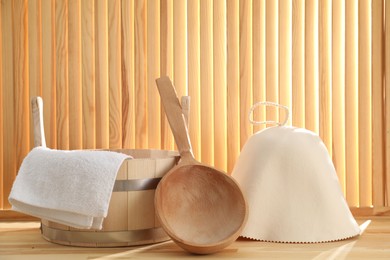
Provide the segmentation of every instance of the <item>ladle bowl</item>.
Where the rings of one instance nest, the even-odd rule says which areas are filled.
[[[246,222],[248,208],[246,200],[237,182],[230,176],[214,168],[202,164],[194,159],[187,129],[179,101],[172,83],[167,76],[156,80],[164,108],[179,150],[181,157],[179,164],[168,172],[160,182],[156,190],[155,197],[156,212],[162,226],[169,236],[182,248],[192,253],[201,254],[210,254],[221,250],[236,240],[240,234]]]

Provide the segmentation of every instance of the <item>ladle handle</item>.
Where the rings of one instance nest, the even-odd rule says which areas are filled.
[[[46,142],[44,129],[43,112],[43,101],[41,97],[37,96],[31,98],[31,105],[33,122],[34,136],[34,145],[35,147],[40,146],[46,147]]]
[[[176,91],[169,77],[165,76],[160,78],[156,79],[157,86],[160,94],[162,103],[172,131],[175,141],[180,153],[182,160],[188,160],[193,161],[194,159],[190,140],[184,116],[182,112],[182,108],[178,99]]]

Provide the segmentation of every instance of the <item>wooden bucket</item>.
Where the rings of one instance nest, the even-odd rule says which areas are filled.
[[[177,164],[179,157],[178,153],[173,151],[157,150],[114,150],[133,156],[133,159],[126,159],[118,172],[109,206],[108,215],[104,221],[102,230],[96,230],[78,229],[67,226],[46,220],[41,220],[41,231],[44,238],[51,242],[66,245],[89,247],[112,247],[142,245],[165,241],[170,239],[161,227],[156,217],[154,205],[154,197],[155,189],[161,177]]]

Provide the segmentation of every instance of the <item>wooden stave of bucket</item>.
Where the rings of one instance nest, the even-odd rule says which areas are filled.
[[[109,206],[107,218],[104,219],[102,230],[78,229],[43,219],[41,221],[41,231],[43,238],[51,242],[64,245],[87,247],[109,247],[132,246],[150,244],[166,241],[170,239],[163,229],[158,221],[155,211],[154,204],[154,193],[158,182],[170,169],[176,165],[180,157],[178,153],[174,151],[144,149],[135,150],[129,149],[118,149],[109,151],[121,152],[132,156],[134,159],[126,159],[121,166],[118,172]]]

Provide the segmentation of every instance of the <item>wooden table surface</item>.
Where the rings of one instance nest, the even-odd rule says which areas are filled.
[[[159,244],[134,247],[110,248],[85,248],[64,246],[51,243],[44,240],[39,231],[40,222],[0,222],[0,259],[27,259],[31,260],[40,259],[70,260],[85,259],[191,259],[195,258],[204,259],[268,259],[272,258],[285,259],[390,259],[390,217],[368,217],[357,219],[363,230],[361,236],[352,239],[336,242],[316,244],[286,244],[252,241],[239,239],[221,252],[212,255],[202,256],[192,255],[185,252],[170,240]]]

